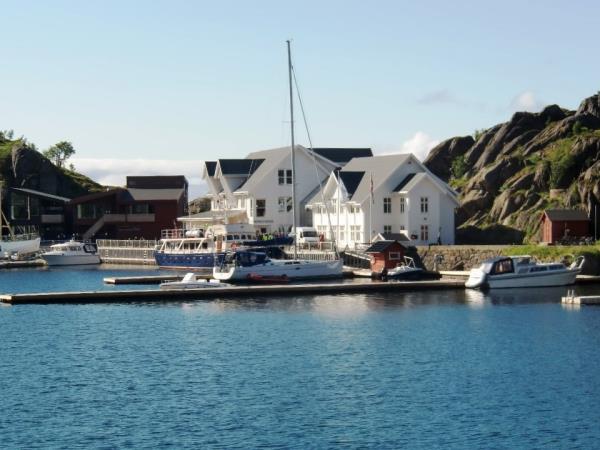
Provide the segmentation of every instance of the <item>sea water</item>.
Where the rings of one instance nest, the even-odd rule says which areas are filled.
[[[600,388],[597,375],[600,368],[600,307],[564,308],[559,301],[566,288],[491,292],[459,291],[281,297],[124,304],[3,306],[0,310],[0,448],[298,448],[595,448],[600,440]],[[157,274],[153,271],[122,269],[116,273],[105,270],[64,270],[22,270],[0,273],[1,291],[30,291],[103,288],[102,276]],[[588,293],[598,290],[592,287],[578,290]]]

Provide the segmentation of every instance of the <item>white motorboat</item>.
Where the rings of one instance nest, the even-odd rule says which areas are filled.
[[[212,279],[210,280],[202,279],[198,279],[195,273],[187,273],[182,280],[178,281],[170,281],[164,282],[160,284],[160,289],[165,290],[176,290],[199,289],[206,288],[225,287],[229,286],[225,283],[222,283],[217,280]]]
[[[42,253],[41,257],[44,259],[49,266],[80,265],[85,265],[100,264],[101,261],[97,251],[97,247],[93,244],[89,243],[83,243],[72,240],[68,242],[52,245],[49,251]]]
[[[525,255],[524,256],[502,257],[491,258],[483,262],[480,267],[472,269],[465,285],[468,288],[510,288],[563,286],[573,284],[577,276],[581,271],[584,261],[584,257],[579,257],[568,267],[562,263],[538,263],[531,256]]]
[[[423,273],[423,269],[415,266],[414,259],[406,256],[404,256],[404,262],[397,264],[394,268],[387,270],[387,274],[385,276],[392,279],[410,279],[419,278]]]
[[[269,258],[266,253],[246,250],[226,254],[221,265],[213,267],[213,277],[218,280],[225,281],[243,281],[255,279],[259,277],[278,277],[291,280],[323,278],[338,278],[342,276],[343,265],[340,259],[329,261],[320,261],[292,259],[288,260]]]

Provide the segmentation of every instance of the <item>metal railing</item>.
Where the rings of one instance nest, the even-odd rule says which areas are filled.
[[[126,240],[98,239],[96,242],[101,260],[107,263],[135,264],[152,265],[156,264],[154,257],[156,249],[159,244],[158,240]]]

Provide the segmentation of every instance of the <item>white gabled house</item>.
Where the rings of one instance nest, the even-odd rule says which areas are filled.
[[[313,226],[328,239],[335,237],[340,248],[349,247],[353,248],[356,244],[369,242],[380,233],[402,233],[408,237],[414,245],[423,245],[440,241],[444,244],[453,244],[455,231],[454,218],[456,209],[459,205],[456,192],[432,173],[413,154],[396,154],[392,155],[353,158],[340,170],[332,171],[323,189],[309,200],[307,208],[311,210]]]
[[[215,161],[204,161],[203,179],[207,182],[210,191],[208,196],[211,200],[211,211],[196,215],[199,222],[241,222],[253,224],[256,228],[264,233],[287,232],[292,228],[292,188],[291,147],[284,147],[275,149],[253,152],[243,159],[219,159]],[[316,148],[312,150],[296,144],[295,151],[296,185],[296,207],[297,225],[311,225],[312,216],[306,208],[307,201],[319,190],[320,183],[325,183],[330,173],[355,157],[372,155],[371,149],[361,148]]]

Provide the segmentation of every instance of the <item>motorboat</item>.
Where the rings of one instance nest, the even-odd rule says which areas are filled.
[[[203,279],[198,279],[195,273],[187,273],[182,280],[176,281],[167,281],[160,284],[159,288],[163,290],[180,290],[197,289],[208,288],[227,287],[228,285],[213,279],[209,280]]]
[[[213,277],[218,280],[225,281],[242,281],[259,277],[285,277],[291,280],[325,278],[340,278],[343,274],[342,260],[320,261],[292,259],[272,259],[262,252],[247,250],[241,250],[226,254],[222,263],[213,268]]]
[[[404,261],[396,265],[396,267],[387,270],[387,275],[385,276],[389,279],[415,279],[419,278],[423,273],[423,269],[415,266],[414,259],[406,256],[403,257]]]
[[[477,268],[471,269],[468,280],[464,285],[468,288],[511,288],[534,287],[548,287],[569,285],[575,282],[576,276],[580,273],[585,260],[581,255],[569,266],[559,262],[547,263],[539,263],[527,254],[523,256],[497,257],[486,260]]]
[[[97,248],[94,244],[88,243],[83,243],[72,240],[67,242],[51,245],[50,250],[41,254],[41,256],[46,262],[50,266],[79,265],[85,265],[100,264],[101,260],[98,254]]]
[[[197,228],[171,229],[162,231],[160,243],[154,254],[155,259],[159,268],[180,269],[211,269],[215,264],[220,264],[225,252],[253,246],[264,247],[288,245],[292,242],[292,238],[287,236],[265,236],[258,238],[254,225],[242,223],[234,224],[216,224],[205,229]],[[185,218],[179,218],[182,222],[186,223]]]

